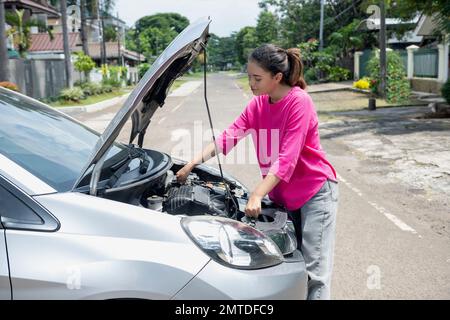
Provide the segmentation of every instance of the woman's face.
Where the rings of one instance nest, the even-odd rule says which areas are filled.
[[[261,67],[254,61],[250,60],[248,63],[247,69],[249,82],[250,87],[254,95],[259,96],[257,95],[270,94],[279,86],[282,79],[282,74],[278,73],[274,77],[271,72],[267,71]]]

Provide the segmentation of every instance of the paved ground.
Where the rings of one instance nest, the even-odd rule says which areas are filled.
[[[320,129],[322,144],[339,175],[340,193],[332,298],[337,299],[450,299],[450,248],[449,171],[450,123],[448,119],[417,119],[426,109],[411,108],[377,110],[375,114],[364,111],[334,114],[329,112]],[[202,85],[183,95],[168,97],[165,106],[156,113],[143,145],[163,151],[180,158],[188,158],[210,140]],[[240,113],[250,97],[237,86],[232,77],[223,74],[209,75],[208,94],[215,129],[220,132]],[[240,164],[232,163],[233,156],[228,156],[223,168],[252,188],[260,181],[258,166],[250,161],[254,152],[251,140],[245,140],[234,158],[237,163],[236,155],[246,154],[247,163]],[[119,107],[117,106],[101,112],[77,115],[77,119],[100,131],[104,129]],[[118,138],[127,143],[129,124]],[[325,105],[323,101],[317,104],[319,110]]]

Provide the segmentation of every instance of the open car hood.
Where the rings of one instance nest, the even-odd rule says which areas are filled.
[[[97,142],[73,189],[76,189],[90,168],[93,168],[90,188],[95,190],[98,179],[94,175],[99,173],[106,156],[109,150],[125,124],[131,116],[132,120],[132,128],[129,141],[131,144],[138,136],[138,145],[142,146],[143,139],[147,128],[153,115],[158,107],[162,107],[171,86],[175,79],[179,77],[188,70],[207,42],[210,20],[209,18],[202,18],[191,24],[176,37],[156,60],[137,85],[125,102],[123,106],[109,124]]]

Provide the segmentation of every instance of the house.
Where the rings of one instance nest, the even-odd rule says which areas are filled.
[[[386,24],[389,29],[404,23],[412,28],[399,39],[394,36],[387,41],[388,46],[388,50],[395,50],[402,56],[404,65],[413,90],[418,91],[439,94],[442,86],[449,77],[449,34],[440,33],[436,33],[437,27],[433,16],[420,15],[409,21],[403,22],[398,19],[386,19]],[[366,50],[363,52],[355,52],[354,66],[355,74],[355,80],[367,75],[367,62],[371,54],[371,50]],[[379,19],[373,19],[374,29],[379,28]]]
[[[141,54],[139,54],[133,51],[125,49],[123,43],[115,42],[108,42],[105,44],[106,50],[106,59],[108,64],[121,65],[135,67],[140,63],[145,61],[145,57]],[[101,64],[101,43],[89,43],[89,54],[94,61],[99,65]]]
[[[61,33],[57,33],[53,34],[53,39],[46,33],[31,34],[31,45],[28,51],[28,59],[64,59],[63,34]],[[72,32],[68,34],[69,42],[69,49],[71,53],[76,52],[82,51],[82,45],[79,32]]]

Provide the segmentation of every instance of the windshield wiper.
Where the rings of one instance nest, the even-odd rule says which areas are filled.
[[[140,159],[139,174],[143,174],[147,172],[150,162],[149,157],[145,151],[139,148],[135,148],[133,144],[128,146],[129,153],[127,157],[122,161],[115,165],[116,168],[118,164],[120,164],[113,174],[108,180],[105,185],[105,189],[113,188],[117,182],[122,174],[128,170],[130,162],[135,159]]]

